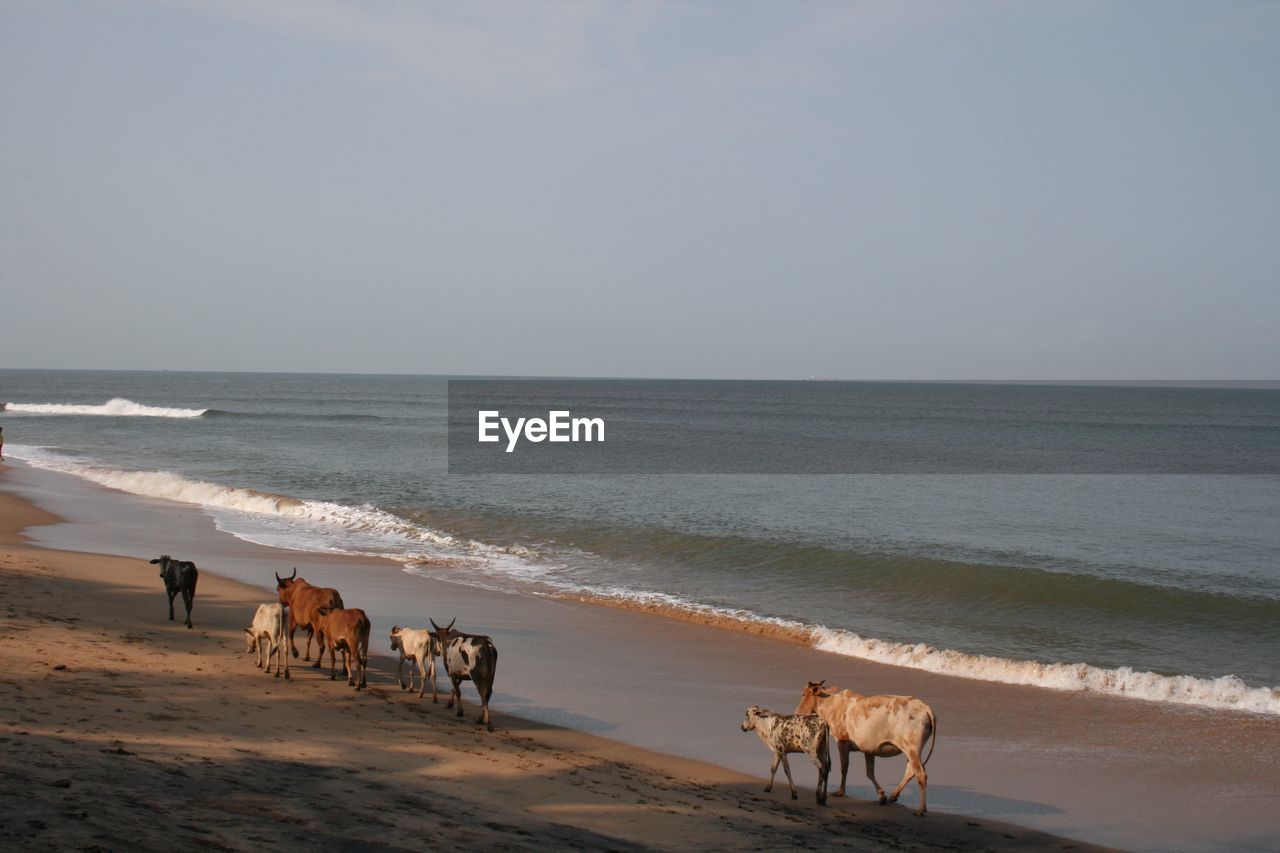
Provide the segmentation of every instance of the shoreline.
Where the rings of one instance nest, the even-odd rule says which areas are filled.
[[[950,646],[913,641],[911,630],[894,640],[865,635],[852,629],[709,604],[659,591],[568,588],[523,581],[472,584],[457,577],[475,568],[483,572],[484,555],[457,554],[426,556],[398,550],[394,542],[385,543],[390,550],[359,548],[352,554],[343,545],[344,533],[360,537],[367,524],[379,532],[414,537],[419,523],[370,507],[304,499],[248,487],[192,479],[166,471],[137,471],[51,463],[23,446],[22,465],[65,474],[138,498],[169,501],[206,510],[237,539],[277,551],[299,549],[301,553],[343,555],[354,561],[385,560],[407,572],[423,574],[425,578],[499,592],[546,597],[660,616],[768,637],[858,659],[968,679],[1069,692],[1084,691],[1100,695],[1222,711],[1280,716],[1280,690],[1266,681],[1250,681],[1223,670],[1188,673],[1171,665],[1158,671],[1113,660],[1107,663],[1086,663],[1083,658],[1050,659],[963,649],[965,644]],[[280,540],[272,525],[279,515],[288,525],[317,517],[326,531],[322,544]],[[490,547],[444,536],[451,548]],[[1145,640],[1136,636],[1132,642],[1140,646]],[[257,526],[265,518],[266,530]]]
[[[197,508],[131,496],[44,471],[39,477],[0,477],[1,489],[74,509],[63,514],[81,522],[32,530],[39,544],[142,555],[158,548],[156,529],[182,544],[169,549],[229,577],[260,577],[274,566],[285,572],[295,558],[308,578],[344,590],[362,585],[369,602],[347,599],[374,616],[374,648],[383,649],[388,624],[418,624],[402,617],[411,599],[430,601],[430,615],[460,613],[474,630],[490,628],[504,653],[493,706],[498,727],[507,719],[531,719],[701,761],[758,782],[767,768],[763,747],[736,731],[743,707],[755,703],[789,711],[804,680],[822,678],[868,692],[919,694],[940,712],[942,738],[930,768],[930,817],[968,815],[984,824],[999,820],[1098,843],[1146,849],[1270,849],[1278,836],[1263,816],[1280,789],[1274,763],[1280,731],[1274,720],[1226,712],[1213,712],[964,679],[862,661],[768,638],[586,604],[485,591],[408,574],[394,561],[292,552],[251,544],[214,530],[210,518]],[[869,791],[856,756],[849,780],[850,800],[832,802],[863,813]],[[672,702],[682,703],[686,730],[678,738],[659,725],[671,715]],[[668,666],[682,651],[693,653],[683,671]],[[1207,747],[1191,755],[1178,742],[1189,737]],[[896,779],[901,768],[887,760],[880,780]],[[802,789],[807,770],[793,766]]]
[[[290,681],[263,676],[244,652],[237,625],[249,619],[261,590],[206,570],[201,575],[190,631],[166,619],[164,592],[150,565],[134,558],[47,549],[30,543],[21,532],[66,521],[22,498],[0,490],[0,582],[7,607],[2,626],[16,648],[14,670],[26,689],[7,694],[0,754],[6,773],[0,787],[12,842],[63,849],[93,844],[133,849],[170,849],[181,842],[229,848],[315,849],[379,836],[378,849],[411,849],[429,837],[436,843],[526,850],[551,844],[582,849],[685,849],[689,845],[762,849],[852,842],[889,850],[1090,848],[1020,827],[944,813],[917,820],[906,811],[847,801],[824,809],[812,803],[812,768],[798,760],[794,768],[802,799],[789,801],[782,786],[762,795],[758,777],[500,713],[492,736],[473,724],[475,698],[464,693],[465,721],[394,685],[394,660],[370,654],[370,690],[359,694],[296,661]],[[762,769],[768,754],[754,743]]]

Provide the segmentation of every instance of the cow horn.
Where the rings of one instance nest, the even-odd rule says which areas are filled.
[[[291,575],[290,580],[296,579],[297,575],[297,571],[296,567],[294,567]]]
[[[275,577],[278,583],[282,580],[279,575],[278,572],[275,572]]]
[[[453,626],[456,621],[456,616],[449,624],[446,628],[445,630],[451,630]]]
[[[434,630],[439,631],[440,629],[438,625],[434,622],[434,619],[429,619],[430,622]]]

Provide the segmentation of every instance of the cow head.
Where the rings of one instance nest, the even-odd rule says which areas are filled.
[[[812,714],[817,712],[818,699],[826,698],[831,695],[831,691],[825,688],[825,680],[813,682],[808,682],[795,712],[798,715]]]
[[[171,559],[169,555],[162,555],[160,558],[149,560],[150,564],[157,565],[160,567],[159,576],[164,577],[166,570]]]
[[[274,573],[277,583],[278,598],[280,603],[289,607],[291,596],[290,589],[297,580],[297,570],[295,566],[290,577],[286,578],[281,578],[278,573]]]
[[[257,650],[258,642],[252,627],[246,627],[244,631],[246,642],[246,653],[253,653]]]
[[[392,651],[398,651],[401,645],[400,636],[400,630],[399,626],[393,626],[390,632],[390,647]]]
[[[757,718],[761,716],[764,710],[757,705],[753,705],[746,710],[745,718],[740,727],[742,731],[747,732],[755,729]]]
[[[447,626],[443,627],[437,625],[433,619],[429,620],[442,649],[447,644],[450,638],[451,630],[456,621],[456,616]]]

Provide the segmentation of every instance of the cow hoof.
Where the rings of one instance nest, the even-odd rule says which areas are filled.
[[[313,668],[320,668],[321,664],[318,662],[315,663],[310,666]]]
[[[331,676],[331,680],[336,680],[336,676],[332,675]]]
[[[296,649],[292,650],[292,657],[295,659],[299,658],[299,653],[298,653]]]
[[[766,793],[772,792],[771,791],[771,786],[769,786],[765,788],[762,790]]]
[[[274,675],[275,678],[279,678],[280,677],[280,673],[277,671]]]
[[[286,680],[291,680],[291,676],[289,672],[286,672],[284,676]]]
[[[488,723],[490,724],[487,724],[487,730],[488,732],[492,732],[494,731],[494,727],[492,723]]]
[[[925,816],[926,812],[924,810],[920,810],[913,813],[916,816],[921,817]]]
[[[888,802],[887,798],[883,795],[880,795],[877,801],[879,805],[886,805]]]
[[[411,685],[408,685],[400,681],[399,685],[402,690],[407,690],[411,689]]]
[[[844,798],[846,795],[844,790],[840,790],[835,793],[832,796],[839,798]]]
[[[824,798],[819,798],[817,801],[818,804],[822,806],[826,806],[827,804],[827,800],[824,796]]]
[[[793,800],[797,800],[798,799],[798,795],[797,794],[793,792],[791,795],[791,799]]]

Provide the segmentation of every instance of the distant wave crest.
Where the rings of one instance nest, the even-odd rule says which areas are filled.
[[[821,651],[964,678],[1063,690],[1082,690],[1115,696],[1280,716],[1280,689],[1250,686],[1236,676],[1205,678],[1137,671],[1127,667],[1108,669],[1081,663],[1047,663],[990,656],[864,637],[853,632],[765,616],[750,611],[713,606],[667,594],[614,587],[602,588],[557,582],[542,575],[541,554],[519,546],[504,547],[455,537],[370,505],[350,506],[192,480],[166,471],[128,471],[105,467],[43,447],[11,446],[11,455],[36,467],[69,473],[118,490],[230,511],[215,515],[220,528],[242,539],[276,547],[386,557],[404,563],[407,572],[507,590],[511,583],[541,583],[556,596],[582,599],[758,633],[803,643]],[[456,568],[478,569],[457,575]]]
[[[194,418],[204,415],[207,409],[198,409],[159,407],[145,405],[123,398],[114,398],[101,405],[57,403],[32,403],[10,402],[5,404],[3,408],[6,412],[48,415],[124,416],[135,417]]]

